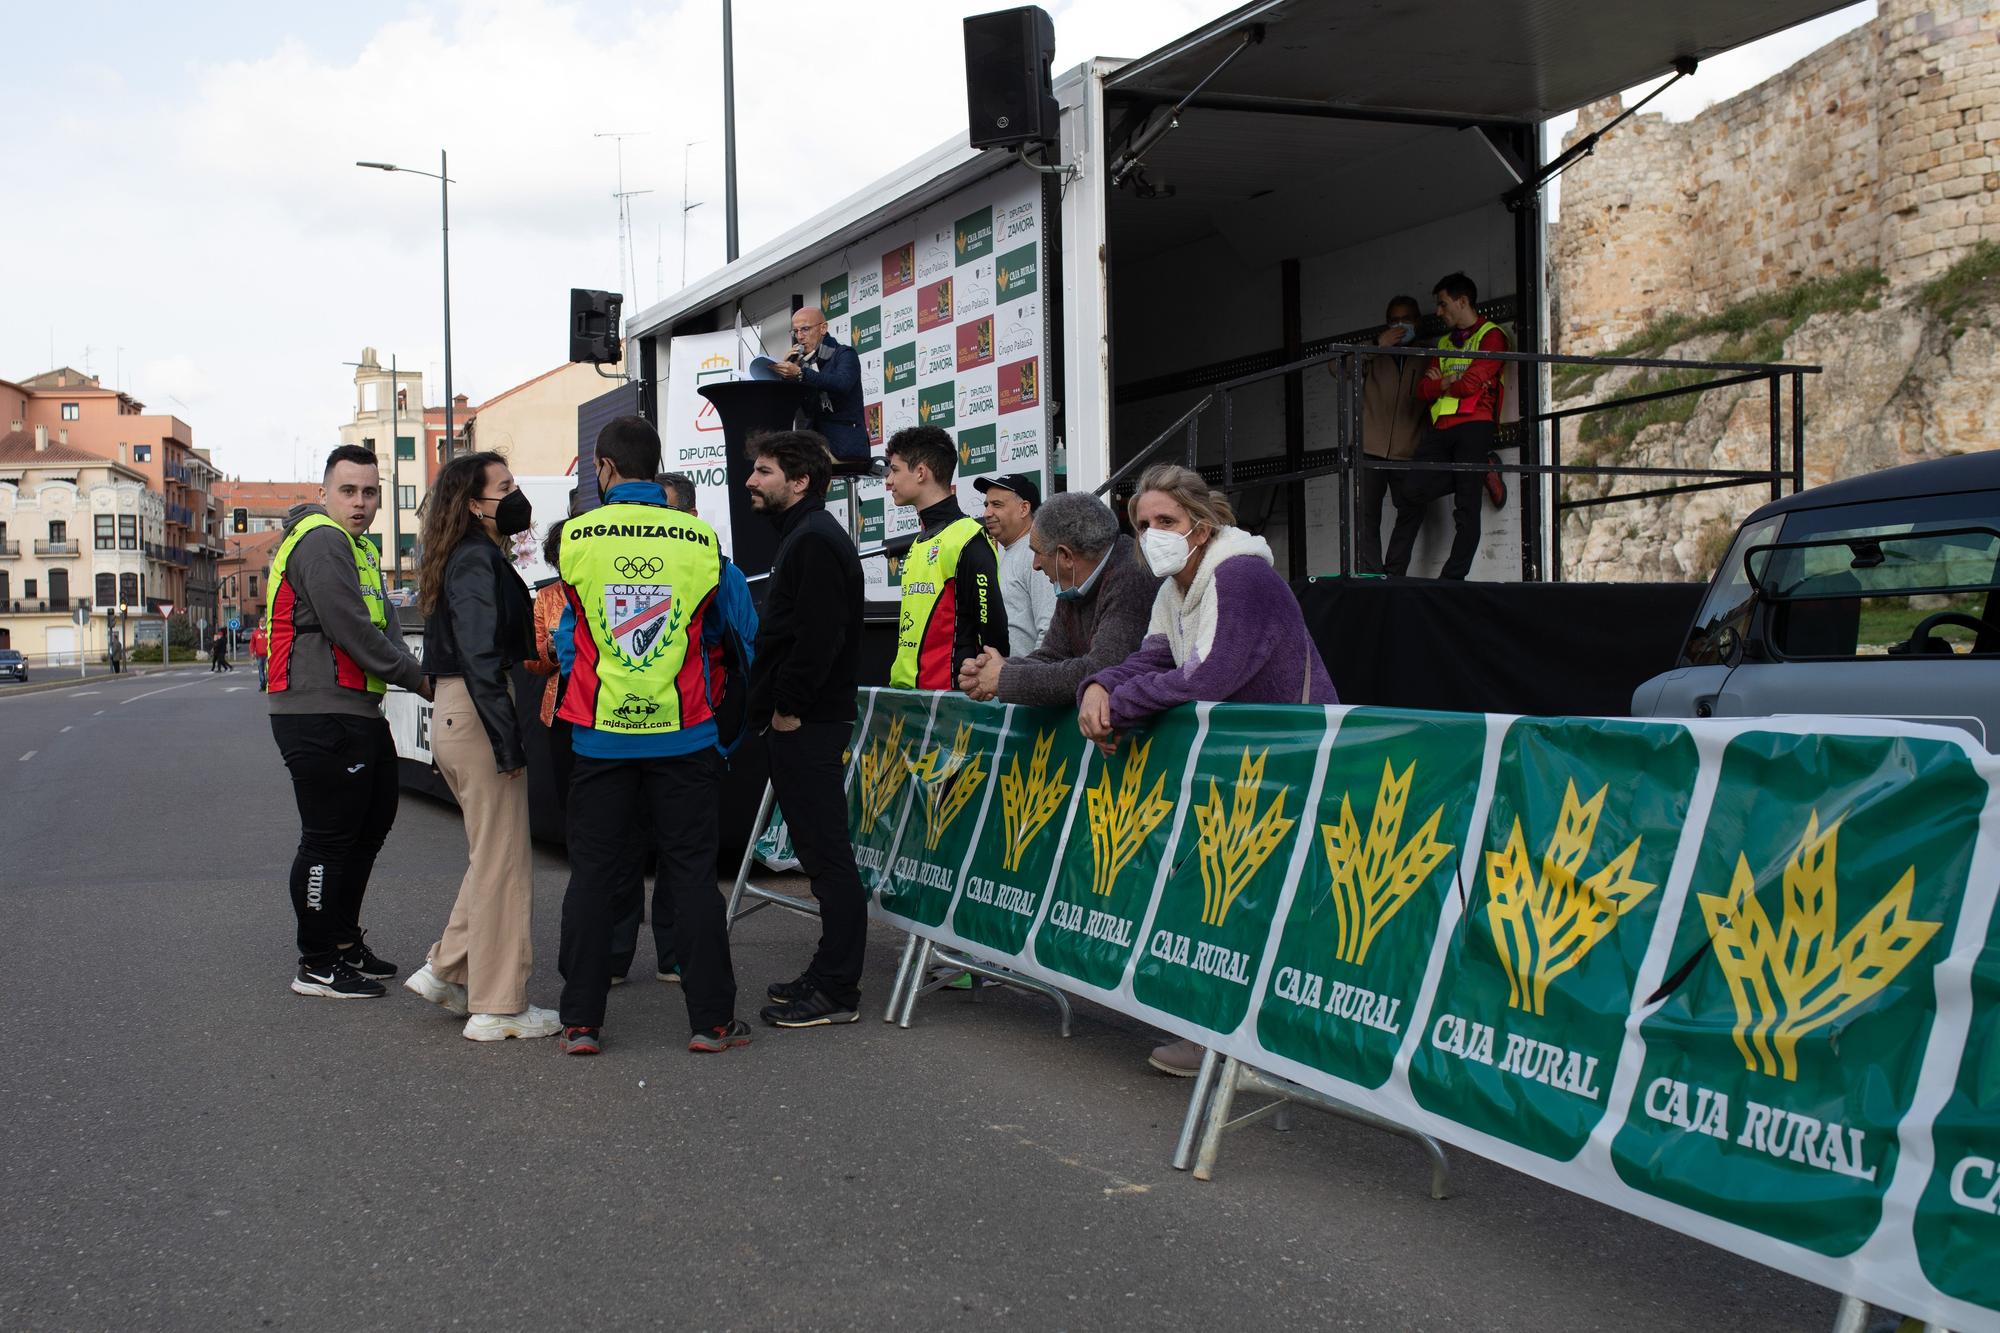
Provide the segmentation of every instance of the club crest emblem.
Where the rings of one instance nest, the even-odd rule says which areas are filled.
[[[652,584],[613,584],[604,586],[604,608],[608,634],[620,654],[636,665],[643,665],[664,640],[672,619],[672,589],[670,585]]]

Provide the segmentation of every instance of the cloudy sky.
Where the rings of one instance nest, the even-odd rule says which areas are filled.
[[[476,402],[562,362],[569,287],[618,287],[615,146],[600,134],[625,131],[624,186],[654,191],[635,199],[633,309],[680,285],[682,173],[688,171],[687,272],[695,276],[722,262],[720,6],[715,0],[616,0],[584,6],[543,0],[359,0],[311,6],[208,0],[167,7],[78,0],[9,14],[10,93],[0,106],[0,136],[14,177],[0,221],[0,377],[24,377],[60,363],[87,368],[189,423],[226,472],[254,479],[299,476],[350,413],[350,362],[369,344],[424,374],[427,401],[443,401],[437,184],[353,167],[368,158],[436,171],[440,145],[451,150],[454,382]],[[747,250],[938,143],[964,122],[959,20],[996,0],[739,0],[735,7],[742,245]],[[1216,0],[1044,0],[1056,20],[1059,70],[1093,55],[1138,56],[1231,7]],[[1873,14],[1865,3],[1715,61],[1656,107],[1680,118],[1754,83]],[[928,61],[936,77],[902,81],[893,117],[869,116],[865,134],[829,127],[864,104],[841,70],[918,68]]]

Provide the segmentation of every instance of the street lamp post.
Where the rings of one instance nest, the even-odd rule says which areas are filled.
[[[451,341],[451,310],[449,272],[449,183],[447,153],[440,149],[440,173],[432,173],[385,162],[359,161],[355,165],[365,168],[418,175],[439,180],[441,187],[441,215],[443,274],[444,384],[448,458],[458,452],[455,432]]]

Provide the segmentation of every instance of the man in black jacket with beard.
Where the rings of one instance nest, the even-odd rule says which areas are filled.
[[[764,733],[775,796],[820,908],[822,935],[817,951],[801,977],[770,986],[772,1005],[760,1011],[773,1026],[800,1028],[856,1021],[865,942],[866,901],[849,840],[844,778],[845,756],[856,716],[857,657],[862,627],[864,583],[854,541],[824,508],[831,461],[824,438],[808,430],[764,434],[749,443],[752,471],[746,483],[753,506],[774,520],[779,536],[750,671],[747,725]]]

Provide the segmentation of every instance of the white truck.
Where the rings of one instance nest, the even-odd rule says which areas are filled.
[[[742,374],[756,354],[784,355],[793,309],[821,305],[835,338],[860,350],[871,435],[922,422],[947,426],[959,444],[961,485],[989,472],[1040,471],[1045,488],[1097,489],[1172,427],[1158,455],[1215,468],[1247,523],[1263,533],[1292,577],[1336,569],[1343,503],[1336,423],[1352,406],[1328,364],[1271,373],[1345,342],[1371,341],[1391,296],[1412,295],[1429,311],[1437,278],[1461,270],[1479,285],[1479,305],[1523,352],[1546,352],[1542,123],[1555,115],[1838,7],[1820,0],[1681,0],[1676,4],[1506,0],[1444,8],[1332,0],[1272,0],[1243,7],[1138,60],[1088,59],[1055,79],[1060,141],[1029,151],[971,149],[964,133],[624,322],[647,413],[661,422],[670,457],[725,485],[716,435],[685,380]],[[1538,579],[1550,565],[1547,482],[1530,477],[1486,521],[1474,579]],[[1541,366],[1510,365],[1501,461],[1543,461]],[[863,542],[899,533],[876,485],[863,492]],[[1430,523],[1410,572],[1436,572],[1450,523]]]

